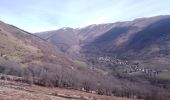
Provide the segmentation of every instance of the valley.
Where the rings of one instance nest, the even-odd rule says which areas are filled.
[[[122,81],[126,80],[130,83],[137,82],[137,84],[144,85],[152,86],[156,87],[163,88],[169,92],[169,70],[170,72],[169,63],[169,50],[169,45],[170,37],[169,39],[170,27],[170,16],[166,16],[159,16],[148,18],[142,18],[136,19],[132,21],[120,22],[96,25],[96,24],[81,28],[74,29],[72,28],[64,28],[57,30],[44,32],[40,33],[36,33],[36,35],[44,39],[57,46],[62,51],[67,54],[72,58],[85,63],[85,65],[91,66],[91,69],[95,69],[95,68],[103,70],[106,75],[114,77],[122,82]],[[73,38],[74,43],[70,44],[67,42],[68,38],[66,38],[68,33],[72,34],[71,38]],[[58,46],[58,43],[62,43],[68,47],[63,50],[65,48]],[[44,38],[48,36],[51,37]]]
[[[95,24],[80,28],[73,28],[65,27],[57,30],[35,33],[30,33],[14,26],[0,21],[0,67],[1,79],[0,94],[4,100],[10,100],[14,95],[18,95],[18,98],[25,98],[31,100],[41,99],[42,100],[117,100],[133,100],[137,99],[148,100],[169,100],[170,96],[170,81],[169,77],[170,67],[169,68],[170,60],[170,18],[169,14],[164,16],[158,16],[147,18],[142,18],[131,21],[101,24]]]

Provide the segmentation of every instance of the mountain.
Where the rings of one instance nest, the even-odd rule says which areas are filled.
[[[99,48],[102,53],[114,54],[119,57],[124,59],[128,59],[135,62],[139,62],[141,66],[146,67],[160,68],[161,67],[165,68],[169,68],[169,64],[170,46],[170,20],[170,16],[156,16],[158,17],[147,18],[137,19],[133,21],[119,23],[121,24],[117,26],[112,28],[112,29],[100,36],[95,39],[90,45],[92,44]]]
[[[90,42],[96,38],[96,37],[101,35],[111,29],[113,25],[111,24],[102,24],[98,25],[94,24],[95,25],[90,25],[86,27],[80,28],[75,29],[66,27],[58,30],[49,31],[37,33],[34,34],[38,36],[41,38],[54,44],[62,51],[73,54],[75,53],[79,53],[81,48],[80,46],[85,43],[86,44]]]
[[[107,75],[107,73],[101,70],[96,68],[92,68],[92,66],[91,65],[87,65],[84,61],[73,59],[68,56],[56,48],[56,46],[52,44],[47,41],[27,32],[12,25],[7,24],[3,22],[0,22],[0,79],[4,80],[22,82],[29,83],[30,85],[34,84],[42,86],[53,87],[67,88],[71,89],[82,90],[83,88],[83,91],[89,92],[93,90],[97,91],[97,89],[102,88],[102,94],[107,94],[112,92],[106,92],[104,91],[112,87],[114,85],[109,83],[116,83],[115,87],[119,84],[119,80],[112,76]],[[63,31],[65,30],[60,30]]]
[[[0,79],[5,80],[29,83],[31,87],[32,84],[49,87],[56,87],[77,90],[101,95],[118,96],[132,98],[137,98],[147,100],[158,100],[168,100],[169,96],[170,82],[169,75],[169,50],[170,36],[169,38],[170,26],[170,16],[157,16],[155,17],[138,19],[131,21],[102,24],[96,24],[81,28],[77,28],[75,29],[66,27],[61,29],[33,34],[27,32],[14,26],[1,22],[0,23]],[[59,92],[51,95],[63,97]]]
[[[159,16],[147,18],[142,18],[136,19],[132,21],[120,22],[106,24],[92,25],[86,27],[80,28],[75,29],[65,28],[65,30],[61,29],[54,31],[49,32],[45,35],[51,37],[46,38],[43,36],[44,32],[36,34],[37,35],[54,44],[61,43],[65,43],[63,44],[68,45],[68,48],[64,50],[69,52],[69,48],[77,47],[73,50],[75,51],[82,54],[97,54],[97,56],[104,55],[112,56],[110,57],[116,56],[120,59],[127,59],[133,62],[140,62],[142,66],[158,66],[169,67],[169,61],[168,59],[170,51],[169,52],[170,48],[169,44],[170,40],[169,34],[170,32],[170,16],[167,15],[163,16]],[[60,41],[55,41],[54,43],[54,40],[62,40]],[[67,41],[69,40],[73,42]],[[68,44],[72,43],[72,45]]]
[[[63,28],[61,29],[60,29],[56,31],[46,31],[48,32],[37,33],[37,35],[46,40],[47,41],[48,41],[56,45],[61,51],[66,52],[66,50],[71,49],[69,48],[74,47],[79,44],[79,39],[77,35],[76,36],[77,30],[75,30],[71,28]],[[61,34],[58,34],[59,33]]]
[[[14,26],[6,24],[2,22],[0,22],[0,51],[2,60],[5,57],[7,61],[13,61],[18,63],[23,66],[26,66],[34,63],[35,64],[50,63],[67,66],[68,68],[70,65],[74,65],[75,64],[52,45],[36,36],[22,30]]]
[[[120,23],[120,25],[114,27],[110,30],[93,41],[94,44],[99,45],[107,44],[105,48],[109,49],[112,51],[116,50],[118,51],[123,48],[127,50],[139,51],[152,44],[154,44],[154,42],[160,38],[163,38],[167,36],[169,32],[169,22],[170,16],[159,16],[157,17],[149,18],[137,19],[133,21],[125,22]]]

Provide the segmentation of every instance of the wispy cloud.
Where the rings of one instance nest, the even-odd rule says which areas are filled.
[[[150,16],[170,14],[170,6],[169,8],[170,1],[168,0],[161,0],[157,1],[153,0],[120,0],[119,1],[115,0],[90,0],[92,1],[86,0],[1,0],[0,7],[0,20],[4,21],[11,24],[15,25],[26,30],[30,32],[34,32],[51,29],[55,29],[63,27],[81,27],[89,24],[108,23],[119,21],[127,20],[131,20],[135,18]]]

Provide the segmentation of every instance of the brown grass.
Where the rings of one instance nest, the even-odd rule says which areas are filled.
[[[34,100],[136,100],[134,99],[130,99],[118,97],[110,96],[105,96],[93,94],[88,93],[75,90],[70,90],[58,88],[50,88],[44,87],[33,85],[31,86],[27,84],[17,82],[5,81],[0,80],[0,100]]]

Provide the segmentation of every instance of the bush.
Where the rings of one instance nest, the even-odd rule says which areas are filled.
[[[0,73],[3,73],[9,75],[22,76],[23,69],[22,69],[20,65],[14,62],[10,61],[9,61],[5,63],[2,63],[0,66]]]

